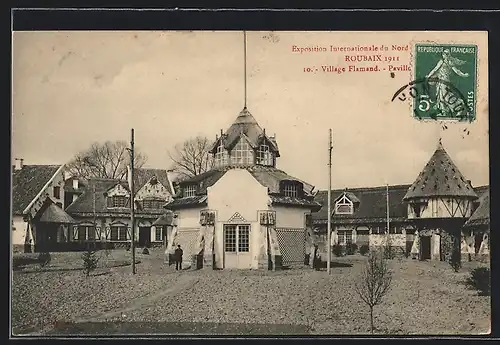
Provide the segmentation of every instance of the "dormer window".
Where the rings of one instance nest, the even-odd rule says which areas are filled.
[[[196,192],[197,186],[193,184],[194,185],[188,185],[183,188],[183,197],[191,197],[196,195]]]
[[[127,201],[127,197],[125,196],[113,196],[112,199],[112,207],[126,207]]]
[[[250,145],[245,139],[241,138],[231,151],[231,164],[235,165],[239,165],[243,164],[248,165],[254,163],[254,152]]]
[[[345,195],[343,195],[335,204],[335,214],[353,214],[354,210],[354,206],[351,200]]]
[[[257,164],[268,166],[274,166],[274,155],[272,151],[270,149],[269,145],[265,144],[261,144],[258,149],[257,152]]]
[[[218,166],[224,166],[228,164],[228,154],[226,150],[225,149],[222,138],[221,139],[218,146],[217,147],[215,155],[215,165]]]
[[[298,189],[296,184],[285,184],[283,188],[283,192],[284,196],[289,197],[297,197],[298,195]]]

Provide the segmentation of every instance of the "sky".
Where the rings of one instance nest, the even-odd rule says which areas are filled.
[[[464,175],[476,186],[489,184],[487,32],[247,32],[247,107],[267,133],[276,135],[281,154],[276,167],[321,189],[328,189],[328,144],[330,127],[333,134],[332,165],[332,188],[362,187],[412,183],[433,153],[440,137],[446,150]],[[60,164],[69,162],[75,155],[95,142],[130,140],[131,127],[135,129],[135,146],[148,156],[146,167],[169,169],[172,165],[168,153],[175,145],[198,135],[212,139],[235,120],[245,103],[244,32],[143,31],[131,32],[83,32],[15,32],[13,38],[12,157],[24,158],[24,164]],[[412,48],[415,42],[448,43],[470,43],[478,45],[477,92],[477,119],[471,123],[448,123],[445,131],[437,121],[418,121],[412,117],[410,101],[390,101],[395,92],[412,79],[412,73],[403,67],[391,76],[388,71],[366,72],[323,73],[321,66],[349,67],[346,56],[374,54],[367,52],[331,52],[330,47],[385,45],[392,48],[383,55],[400,61],[379,64],[382,69],[389,65],[413,67]],[[296,52],[300,48],[327,47],[327,52],[310,51]],[[393,45],[400,47],[408,46],[409,50],[392,50]],[[319,72],[304,72],[304,68],[318,68]],[[372,66],[372,62],[361,62],[357,66]]]

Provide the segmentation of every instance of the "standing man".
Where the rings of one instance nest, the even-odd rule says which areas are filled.
[[[181,249],[181,245],[177,245],[179,246],[175,249],[174,255],[174,259],[176,264],[176,270],[182,270],[182,262],[183,250]]]

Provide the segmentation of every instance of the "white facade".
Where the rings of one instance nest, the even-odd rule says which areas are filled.
[[[207,205],[203,207],[184,208],[173,212],[176,216],[176,234],[169,244],[169,253],[180,244],[184,252],[182,265],[186,267],[192,264],[191,259],[194,254],[199,254],[200,249],[199,244],[204,235],[213,228],[213,250],[214,258],[213,267],[221,269],[256,269],[267,267],[269,255],[276,257],[281,255],[280,249],[290,245],[298,248],[286,249],[289,255],[298,257],[298,261],[303,261],[305,257],[306,216],[312,212],[304,207],[272,205],[267,188],[259,182],[244,168],[234,168],[229,170],[213,185],[207,188]],[[201,226],[200,214],[204,212],[211,212],[215,215],[214,224],[209,226]],[[275,216],[272,224],[263,224],[260,214],[270,212]]]
[[[24,247],[28,223],[24,221],[22,216],[15,215],[13,216],[12,225],[11,238],[11,242],[15,251],[22,251]]]
[[[259,224],[258,211],[269,209],[269,200],[267,188],[263,186],[245,169],[231,169],[211,187],[207,188],[208,204],[208,210],[216,210],[216,219],[214,241],[215,263],[216,267],[225,268],[258,268],[258,257],[267,253],[260,253],[260,244],[263,240],[262,235],[263,230]],[[235,252],[229,251],[233,249],[228,241],[232,241],[230,231],[236,231],[235,246]],[[245,233],[248,226],[248,240]],[[246,250],[248,245],[248,253]]]

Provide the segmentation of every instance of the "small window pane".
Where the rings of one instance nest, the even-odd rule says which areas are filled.
[[[127,238],[127,228],[125,227],[119,227],[119,236],[118,234],[119,240],[126,240]]]
[[[293,184],[285,184],[284,189],[284,196],[291,197],[297,197],[297,185]]]
[[[110,239],[114,241],[117,241],[118,239],[118,227],[111,227],[110,235]]]
[[[231,226],[225,226],[225,251],[228,252],[236,252],[236,226],[229,225]]]
[[[113,207],[125,207],[126,205],[126,197],[124,196],[113,196]]]
[[[191,197],[196,195],[196,185],[189,185],[185,187],[184,188],[183,196],[186,197]]]
[[[244,226],[240,225],[238,231],[238,252],[249,252],[249,226]]]

